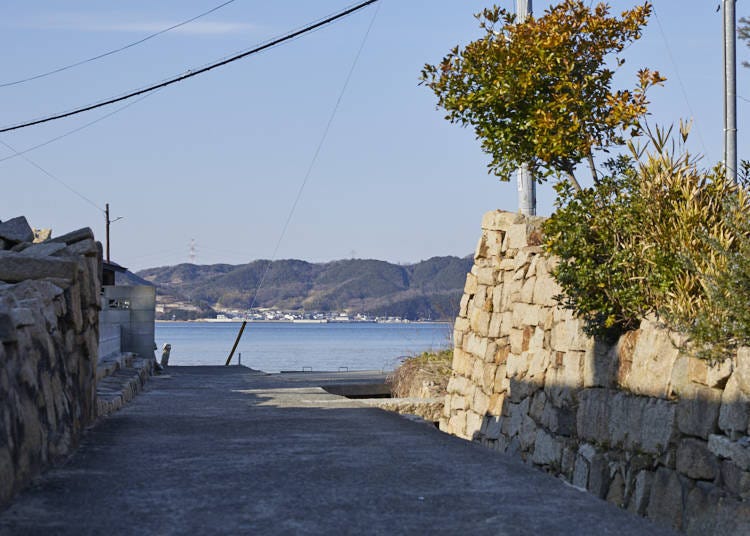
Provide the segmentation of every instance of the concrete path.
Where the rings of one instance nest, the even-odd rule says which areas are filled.
[[[0,535],[304,534],[623,535],[672,534],[508,457],[442,433],[430,426],[324,392],[318,384],[369,381],[369,374],[298,374],[262,375],[241,367],[170,367],[168,376],[151,379],[146,391],[125,408],[107,418],[88,433],[78,451],[65,466],[51,470],[0,514]]]

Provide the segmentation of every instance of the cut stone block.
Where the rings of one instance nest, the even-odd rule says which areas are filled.
[[[27,242],[32,242],[34,238],[34,233],[24,216],[18,216],[20,217],[13,218],[4,222],[0,223],[0,237],[6,241],[14,243]]]
[[[722,435],[710,435],[708,442],[708,447],[711,452],[717,456],[731,460],[736,465],[741,469],[746,471],[750,469],[750,442],[747,437],[739,441],[733,441],[727,437]]]
[[[716,476],[719,469],[719,465],[716,457],[709,451],[707,442],[701,440],[690,438],[686,438],[680,444],[677,451],[676,464],[677,470],[684,475],[692,479],[701,480],[713,480]]]
[[[77,273],[78,263],[74,261],[52,258],[44,258],[24,257],[20,255],[4,251],[0,251],[0,280],[8,282],[18,282],[30,279],[56,278],[71,281],[75,280]]]
[[[79,229],[51,239],[50,240],[54,242],[62,242],[68,245],[70,245],[83,240],[90,239],[94,240],[94,235],[92,230],[87,227],[85,228]]]

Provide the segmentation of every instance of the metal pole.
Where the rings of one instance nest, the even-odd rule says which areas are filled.
[[[519,167],[517,174],[518,192],[518,204],[520,213],[526,216],[536,216],[536,183],[526,163]],[[532,0],[516,0],[516,8],[517,22],[522,22],[528,18],[532,13]]]
[[[725,76],[724,81],[725,103],[724,109],[725,115],[724,144],[724,162],[728,179],[737,182],[737,130],[736,105],[736,0],[723,0],[724,12],[724,58]]]
[[[107,202],[105,205],[106,233],[105,231],[106,237],[106,258],[107,262],[110,262],[110,218],[109,205]]]
[[[239,343],[246,325],[248,321],[243,321],[240,329],[233,346],[229,355],[225,363],[225,366],[229,366],[234,353]]]
[[[523,22],[526,18],[532,14],[533,10],[532,4],[532,0],[516,0],[516,6],[517,22]]]

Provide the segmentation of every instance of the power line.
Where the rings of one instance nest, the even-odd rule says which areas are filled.
[[[185,25],[216,11],[235,1],[236,0],[229,0],[209,10],[184,21],[149,35],[141,39],[118,48],[74,63],[32,76],[10,82],[0,83],[0,88],[12,86],[21,84],[53,75],[79,66],[123,51],[143,43],[158,36]]]
[[[254,48],[194,70],[190,70],[182,74],[159,83],[93,104],[85,106],[66,112],[6,127],[0,129],[0,133],[7,132],[72,116],[101,107],[109,105],[165,87],[220,67],[278,45],[329,24],[364,8],[379,0],[368,0],[331,16]]]
[[[301,183],[274,249],[272,256],[265,269],[256,288],[250,306],[250,310],[254,307],[259,293],[261,289],[273,263],[277,256],[281,244],[285,236],[304,189],[310,177],[323,145],[327,137],[344,95],[365,45],[379,11],[379,5],[374,13],[350,68],[338,97],[307,170]]]
[[[662,25],[655,6],[652,5],[653,10],[662,39],[664,41],[665,49],[672,64],[683,96],[691,116],[695,119],[695,115],[689,100],[686,89],[681,77],[675,60],[673,55],[665,32]],[[707,147],[701,134],[701,129],[696,125],[696,130],[700,143],[703,148],[704,154],[708,155]]]
[[[144,94],[139,98],[124,105],[96,119],[48,140],[46,141],[10,155],[0,158],[0,162],[12,159],[53,143],[102,121],[126,109],[157,93],[158,90],[151,93]]]
[[[43,167],[17,151],[11,145],[0,139],[0,144],[4,145],[7,148],[23,158],[28,163],[49,177],[56,181],[76,195],[89,204],[102,212],[106,211],[90,199],[78,191],[61,179]]]

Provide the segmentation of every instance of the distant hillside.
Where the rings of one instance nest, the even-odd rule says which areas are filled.
[[[257,261],[242,265],[221,264],[202,266],[187,264],[141,270],[137,275],[156,285],[159,303],[180,310],[180,304],[188,304],[195,317],[216,310],[249,308],[254,292],[270,263],[269,269],[254,306],[287,310],[363,312],[368,314],[400,316],[411,319],[453,319],[456,315],[466,276],[472,265],[472,258],[436,257],[412,265],[397,265],[382,261],[354,259],[315,264],[299,260]]]

